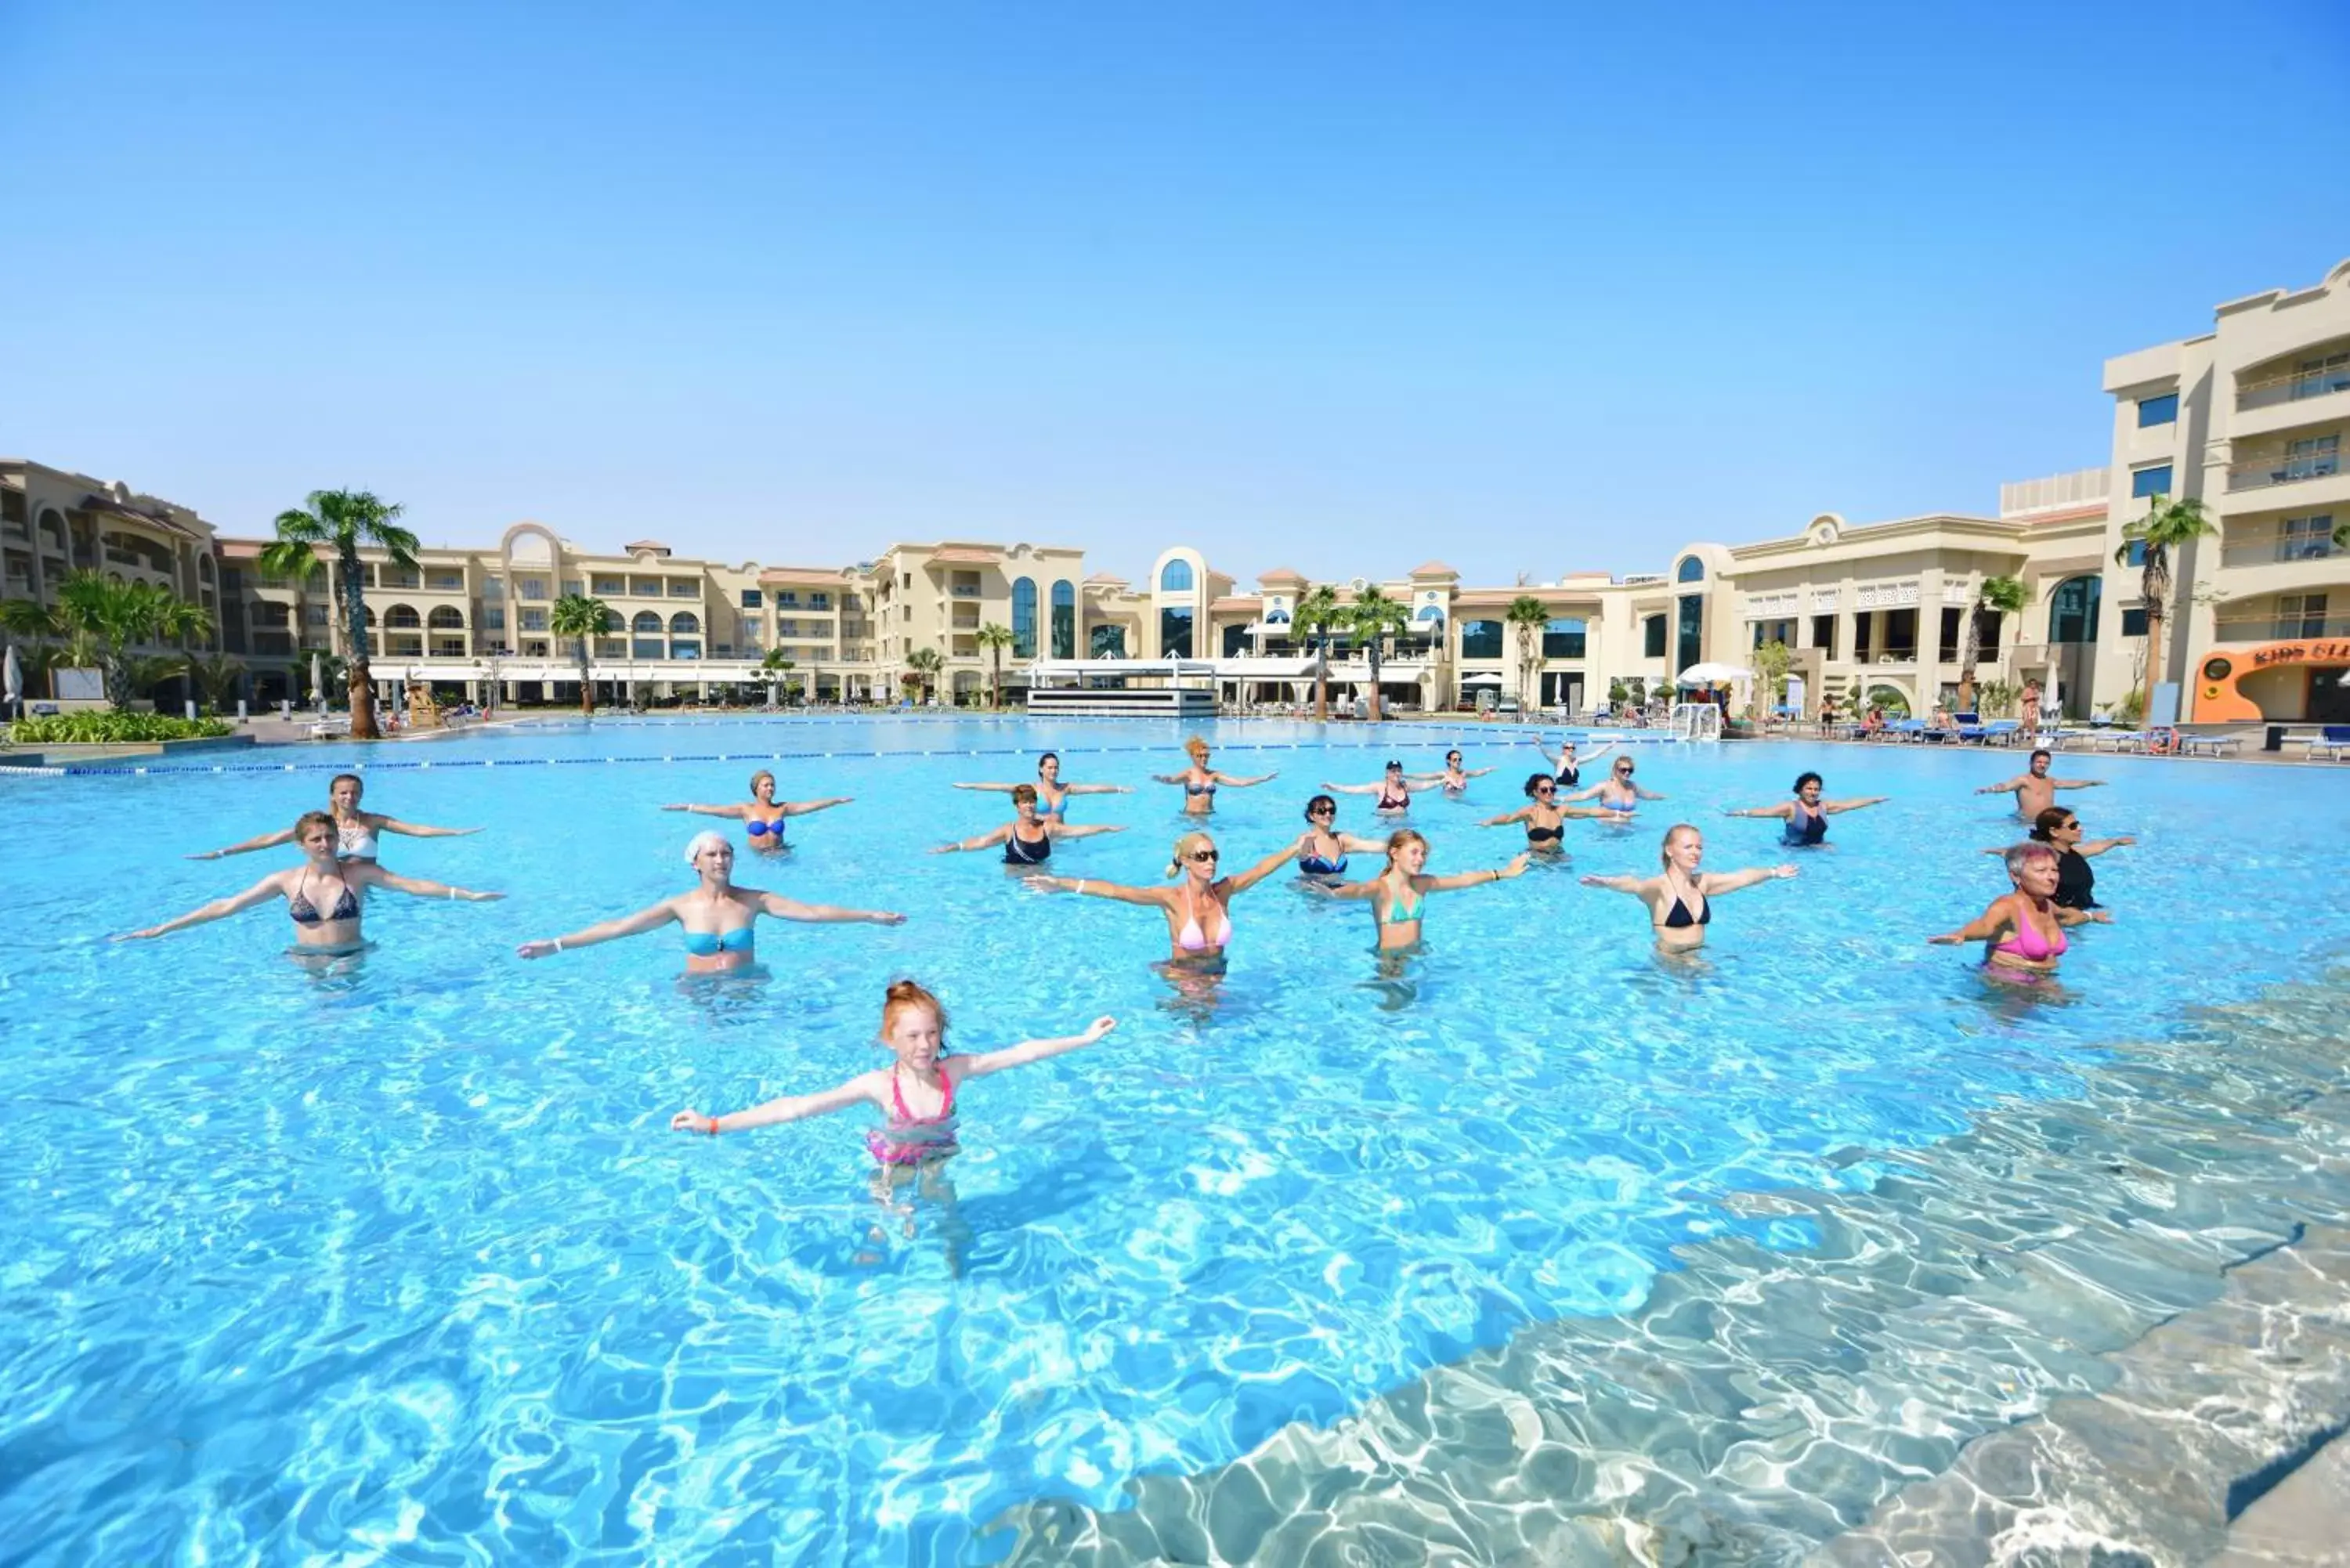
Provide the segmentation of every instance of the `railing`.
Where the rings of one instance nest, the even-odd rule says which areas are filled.
[[[950,588],[951,597],[974,598],[982,597],[982,590],[979,586],[956,584]]]
[[[2335,365],[2314,369],[2291,371],[2238,384],[2236,406],[2239,410],[2248,410],[2315,398],[2350,389],[2350,365]]]
[[[1678,738],[1690,741],[1715,741],[1721,738],[1721,711],[1714,703],[1678,703],[1671,709],[1669,722],[1669,732]]]
[[[2274,453],[2231,465],[2227,472],[2227,490],[2233,492],[2256,489],[2336,474],[2339,471],[2339,450],[2298,455]]]
[[[2216,639],[2222,642],[2246,642],[2350,637],[2350,614],[2312,615],[2274,613],[2270,615],[2220,618],[2215,624]]]
[[[2346,553],[2334,545],[2329,535],[2273,535],[2268,538],[2223,544],[2222,565],[2226,566],[2246,566],[2320,559]]]

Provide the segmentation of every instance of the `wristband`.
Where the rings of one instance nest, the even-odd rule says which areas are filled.
[[[707,1136],[715,1137],[719,1135],[720,1130],[719,1118],[714,1116],[708,1118],[708,1124],[704,1129]]]
[[[553,943],[553,951],[560,954],[563,950],[563,943],[561,939],[556,939]]]
[[[1079,894],[1083,893],[1087,886],[1087,879],[1079,879],[1073,891]]]

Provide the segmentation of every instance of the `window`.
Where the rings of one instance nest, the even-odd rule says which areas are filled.
[[[796,607],[799,601],[796,590],[785,589],[776,591],[775,603],[781,607]]]
[[[2331,475],[2338,472],[2340,437],[2337,433],[2293,441],[2287,448],[2284,479],[2290,481]]]
[[[505,610],[502,605],[484,606],[480,612],[480,624],[483,629],[502,632],[506,629]]]
[[[2121,633],[2126,638],[2142,638],[2147,635],[2148,626],[2148,616],[2146,607],[2125,607],[2122,614]]]
[[[2060,584],[2051,597],[2049,640],[2052,644],[2094,643],[2097,638],[2101,580],[2095,576],[2072,577]]]
[[[452,607],[442,606],[432,609],[427,618],[427,624],[432,629],[445,631],[461,631],[463,628],[463,615]]]
[[[2350,387],[2350,349],[2301,361],[2290,393],[2294,400],[2340,390]]]
[[[809,597],[809,607],[815,609],[825,610],[831,608],[830,594],[824,591],[815,591]]]
[[[312,627],[325,627],[329,625],[329,607],[323,603],[313,603],[306,606],[306,624]],[[285,606],[265,605],[260,608],[275,610],[278,612],[272,624],[286,625]]]
[[[2138,427],[2142,429],[2174,423],[2177,418],[2178,394],[2172,393],[2153,398],[2139,400],[2137,405]]]
[[[525,607],[521,613],[520,628],[525,632],[546,632],[548,628],[548,618],[546,610]]]
[[[746,646],[756,647],[764,643],[764,621],[761,617],[741,618],[739,623],[738,637]]]
[[[1461,657],[1465,659],[1499,659],[1504,657],[1504,624],[1496,620],[1469,620],[1460,623]]]
[[[669,657],[675,659],[699,659],[702,656],[702,649],[698,640],[673,640],[671,645]]]
[[[446,569],[435,569],[428,572],[426,576],[427,586],[435,592],[462,592],[464,587],[464,576],[461,570]]]
[[[2172,464],[2167,462],[2132,470],[2132,497],[2146,498],[2159,495],[2167,496],[2172,492]]]
[[[2297,594],[2280,595],[2278,600],[2278,618],[2273,635],[2280,638],[2301,639],[2327,636],[2328,595],[2324,593]]]
[[[666,658],[665,645],[660,638],[657,637],[635,637],[631,642],[631,658],[639,659],[658,660]]]
[[[566,597],[586,597],[585,583],[580,579],[565,579],[562,583],[562,594]]]
[[[1867,663],[1871,655],[1875,627],[1877,618],[1874,613],[1864,611],[1856,613],[1855,619],[1854,658],[1856,662]]]
[[[1777,642],[1792,650],[1795,646],[1794,620],[1784,618],[1757,620],[1752,623],[1752,646],[1757,649],[1771,642]]]
[[[2332,539],[2334,516],[2328,514],[2282,519],[2276,559],[2288,561],[2327,557],[2334,553]]]
[[[1682,559],[1677,572],[1677,580],[1684,583],[1704,581],[1705,573],[1702,562],[1694,556]]]
[[[762,591],[757,588],[743,588],[740,595],[740,607],[748,609],[764,607]]]
[[[1247,658],[1249,651],[1246,625],[1235,623],[1221,628],[1222,657],[1228,659]]]
[[[1833,659],[1836,657],[1836,616],[1832,613],[1812,616],[1811,620],[1811,645],[1821,651],[1825,659]]]
[[[1169,562],[1162,570],[1159,581],[1160,592],[1168,594],[1189,593],[1194,590],[1194,575],[1188,562],[1179,559]]]
[[[1946,607],[1941,610],[1937,658],[1943,663],[1957,663],[1960,656],[1963,611],[1959,607]]]
[[[1159,633],[1160,655],[1166,658],[1193,658],[1193,612],[1189,607],[1170,607],[1161,609]],[[1184,569],[1188,581],[1189,569],[1186,566]]]
[[[633,576],[629,579],[629,597],[662,597],[662,582],[658,576]]]
[[[1069,659],[1075,657],[1076,639],[1076,597],[1074,585],[1063,579],[1055,583],[1051,591],[1051,639],[1052,658]]]
[[[1127,657],[1125,627],[1113,624],[1094,627],[1089,638],[1089,657],[1096,659],[1118,659]]]
[[[1037,591],[1033,580],[1024,576],[1014,580],[1011,597],[1012,608],[1013,656],[1019,659],[1034,659],[1037,650],[1036,631]]]
[[[1703,598],[1698,595],[1686,595],[1678,601],[1677,649],[1677,669],[1685,669],[1702,660]],[[1695,566],[1701,577],[1702,567],[1693,557],[1683,563],[1682,575],[1684,580],[1690,580],[1690,568]]]
[[[1918,612],[1915,607],[1891,609],[1885,613],[1886,632],[1885,653],[1897,659],[1912,659],[1916,658]]]
[[[1644,657],[1657,659],[1665,657],[1667,649],[1667,618],[1660,613],[1643,618]]]
[[[700,584],[696,579],[674,578],[666,580],[667,597],[700,597]]]
[[[702,628],[697,616],[691,612],[679,611],[670,618],[669,628],[672,636],[698,636]]]
[[[1556,618],[1546,623],[1542,639],[1542,657],[1546,659],[1580,659],[1586,658],[1586,623],[1581,618]]]
[[[624,577],[613,575],[604,575],[592,577],[592,591],[596,597],[623,597],[627,591],[627,583]]]
[[[2133,567],[2142,567],[2145,564],[2147,546],[2145,540],[2137,540],[2129,542],[2126,561],[2126,566]]]
[[[777,619],[777,634],[779,638],[796,638],[799,634],[799,625],[796,619],[785,618]]]
[[[663,631],[663,621],[659,613],[647,610],[637,613],[631,622],[632,632],[637,635],[657,637]]]

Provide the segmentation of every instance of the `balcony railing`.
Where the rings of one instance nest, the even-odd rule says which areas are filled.
[[[2230,567],[2248,566],[2322,559],[2346,553],[2334,545],[2329,535],[2272,536],[2267,538],[2224,544],[2222,551],[2222,566]]]
[[[2350,365],[2337,365],[2317,369],[2292,371],[2239,384],[2236,405],[2239,410],[2249,410],[2326,396],[2350,389]]]
[[[976,585],[954,584],[950,590],[951,597],[962,598],[976,598],[982,597],[982,588]]]
[[[2216,622],[2215,634],[2220,642],[2247,642],[2350,637],[2350,614],[2329,615],[2272,614],[2262,616],[2222,618]]]
[[[2231,465],[2227,472],[2227,487],[2230,492],[2246,491],[2333,475],[2340,471],[2339,451],[2296,455],[2275,453]]]

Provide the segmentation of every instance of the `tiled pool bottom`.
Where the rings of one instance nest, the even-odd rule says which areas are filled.
[[[2350,1416],[2350,1264],[2340,1231],[2311,1232],[2313,1218],[2350,1216],[2350,1083],[2341,1043],[2350,974],[2201,1013],[2169,1040],[2118,1050],[2076,1100],[2010,1103],[1949,1141],[1897,1155],[1851,1150],[1877,1177],[1852,1190],[1773,1189],[1743,1199],[1759,1228],[1685,1246],[1636,1313],[1534,1324],[1499,1348],[1440,1366],[1327,1428],[1292,1424],[1242,1461],[1203,1474],[1142,1477],[1117,1511],[1039,1503],[1006,1514],[990,1538],[1007,1562],[1100,1568],[1167,1563],[1315,1568],[1402,1564],[2195,1563],[2220,1550],[2230,1519]]]

